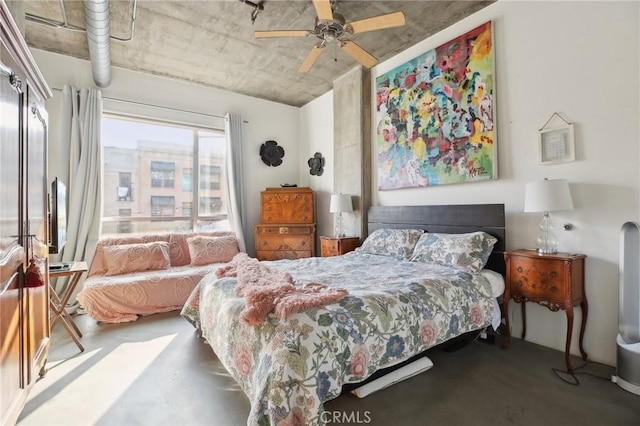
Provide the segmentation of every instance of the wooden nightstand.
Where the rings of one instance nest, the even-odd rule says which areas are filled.
[[[585,255],[560,253],[542,255],[533,250],[517,250],[504,253],[506,265],[506,284],[502,303],[506,326],[506,337],[503,347],[508,347],[510,340],[510,328],[508,314],[508,303],[510,298],[521,304],[523,325],[521,338],[525,340],[526,328],[526,315],[525,302],[531,301],[546,307],[552,311],[565,310],[567,318],[567,328],[565,350],[565,360],[568,372],[573,370],[570,361],[570,349],[573,325],[573,307],[580,305],[582,312],[582,317],[579,341],[579,348],[583,359],[587,360],[587,354],[583,348],[583,340],[588,311],[587,299],[584,288]]]
[[[321,250],[321,257],[325,257],[336,256],[341,255],[354,250],[359,244],[359,237],[334,237],[320,236]]]

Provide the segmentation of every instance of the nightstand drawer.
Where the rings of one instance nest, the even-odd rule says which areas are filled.
[[[354,250],[358,246],[359,242],[359,237],[328,237],[322,236],[320,239],[321,256],[324,257],[336,256],[344,254]]]
[[[552,259],[535,258],[514,256],[510,260],[509,274],[511,285],[511,291],[515,294],[525,296],[530,300],[534,301],[550,299],[560,301],[564,300],[567,292],[567,287],[564,281],[564,260]]]

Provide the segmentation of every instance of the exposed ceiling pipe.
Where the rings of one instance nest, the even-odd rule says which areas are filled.
[[[88,46],[94,81],[97,86],[103,88],[108,87],[111,83],[110,60],[110,39],[109,16],[109,0],[82,0],[84,11]]]

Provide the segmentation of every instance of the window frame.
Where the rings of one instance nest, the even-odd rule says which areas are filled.
[[[191,215],[154,216],[149,211],[149,216],[101,216],[101,223],[119,223],[125,221],[129,223],[166,221],[177,222],[191,222],[191,231],[197,232],[201,222],[216,222],[230,220],[230,216],[226,210],[220,213],[200,215],[199,201],[200,197],[200,161],[199,132],[204,132],[218,134],[223,137],[225,136],[224,119],[220,117],[164,108],[141,104],[136,106],[148,111],[152,108],[159,108],[166,114],[168,110],[171,115],[175,115],[174,119],[159,118],[136,113],[121,112],[119,108],[111,108],[119,102],[128,103],[124,101],[110,100],[105,99],[102,116],[112,119],[146,123],[167,126],[181,127],[193,131],[193,162],[191,166],[191,192],[193,197]],[[177,189],[182,192],[182,180],[177,184],[177,176],[182,177],[183,169],[174,166],[174,188],[160,187],[153,187],[149,184],[149,189]],[[174,206],[174,212],[177,207],[182,212],[182,205],[176,200]],[[203,118],[208,118],[208,125],[203,125]],[[221,184],[220,191],[225,191]],[[225,149],[224,156],[228,155]],[[191,118],[185,120],[185,116]],[[193,121],[193,117],[199,118]],[[225,172],[223,168],[221,175]]]

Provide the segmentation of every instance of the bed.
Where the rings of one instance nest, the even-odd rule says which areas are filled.
[[[232,276],[218,278],[214,273],[206,276],[190,297],[181,314],[196,327],[247,395],[252,405],[248,425],[285,425],[324,424],[323,403],[340,395],[343,385],[362,382],[378,371],[401,363],[435,346],[466,333],[499,325],[500,317],[497,297],[502,294],[503,282],[495,278],[504,273],[504,204],[482,205],[373,207],[367,212],[369,235],[359,250],[337,257],[259,262],[261,267],[288,273],[297,284],[320,283],[332,289],[344,289],[349,293],[335,302],[293,313],[283,319],[270,312],[262,322],[250,326],[241,319],[246,299],[236,295],[237,278]],[[454,242],[451,247],[459,245],[458,237],[457,233],[461,239],[473,238],[473,247],[484,254],[480,263],[470,260],[467,254],[456,258],[459,264],[453,265],[433,251],[443,241]],[[407,253],[407,235],[414,247]]]

